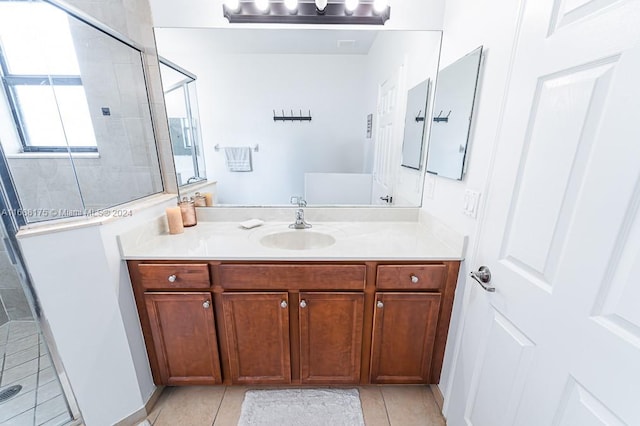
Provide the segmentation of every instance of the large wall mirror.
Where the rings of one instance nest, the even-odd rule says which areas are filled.
[[[477,90],[482,54],[482,46],[473,51],[440,71],[436,89],[427,161],[427,172],[443,177],[459,180],[463,178],[474,104]]]
[[[369,205],[420,206],[421,202],[425,151],[418,146],[403,153],[406,115],[426,114],[428,102],[425,90],[415,93],[420,108],[408,110],[407,103],[412,88],[436,79],[441,35],[439,31],[272,29],[227,28],[223,29],[155,28],[156,42],[161,56],[198,76],[198,98],[203,149],[208,179],[217,182],[217,204],[259,206],[288,205],[292,196],[304,196],[309,205]],[[403,162],[414,166],[401,167]]]

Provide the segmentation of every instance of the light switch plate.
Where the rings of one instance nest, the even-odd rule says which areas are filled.
[[[463,213],[468,216],[475,218],[477,217],[480,196],[480,192],[469,189],[465,190],[463,208]]]

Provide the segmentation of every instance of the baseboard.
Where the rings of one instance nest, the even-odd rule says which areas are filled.
[[[444,415],[443,411],[444,399],[443,395],[440,390],[438,386],[436,385],[431,384],[430,387],[435,401],[439,408],[444,417]]]
[[[145,405],[145,409],[147,413],[147,416],[152,411],[160,396],[165,387],[163,386],[157,386]]]
[[[157,386],[143,407],[138,410],[120,421],[114,424],[114,426],[135,426],[144,421],[153,409],[161,394],[165,386]]]

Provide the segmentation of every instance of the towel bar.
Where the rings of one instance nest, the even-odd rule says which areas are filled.
[[[214,147],[214,149],[217,153],[218,152],[222,149],[231,148],[229,147],[222,147],[218,144],[217,143]],[[250,149],[255,152],[259,152],[259,145],[257,144]]]

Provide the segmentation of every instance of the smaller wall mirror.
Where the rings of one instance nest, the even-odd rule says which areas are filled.
[[[401,165],[410,169],[420,170],[422,165],[422,158],[427,116],[430,81],[428,78],[408,91],[407,100],[407,105],[404,130],[404,136],[402,150],[402,160]]]
[[[426,169],[428,173],[461,181],[464,171],[464,167],[475,99],[482,53],[481,46],[439,72],[434,104]]]
[[[195,83],[196,76],[177,65],[163,58],[160,58],[160,67],[173,154],[177,177],[178,185],[182,186],[199,181],[206,180],[205,168],[199,122],[199,115]]]

